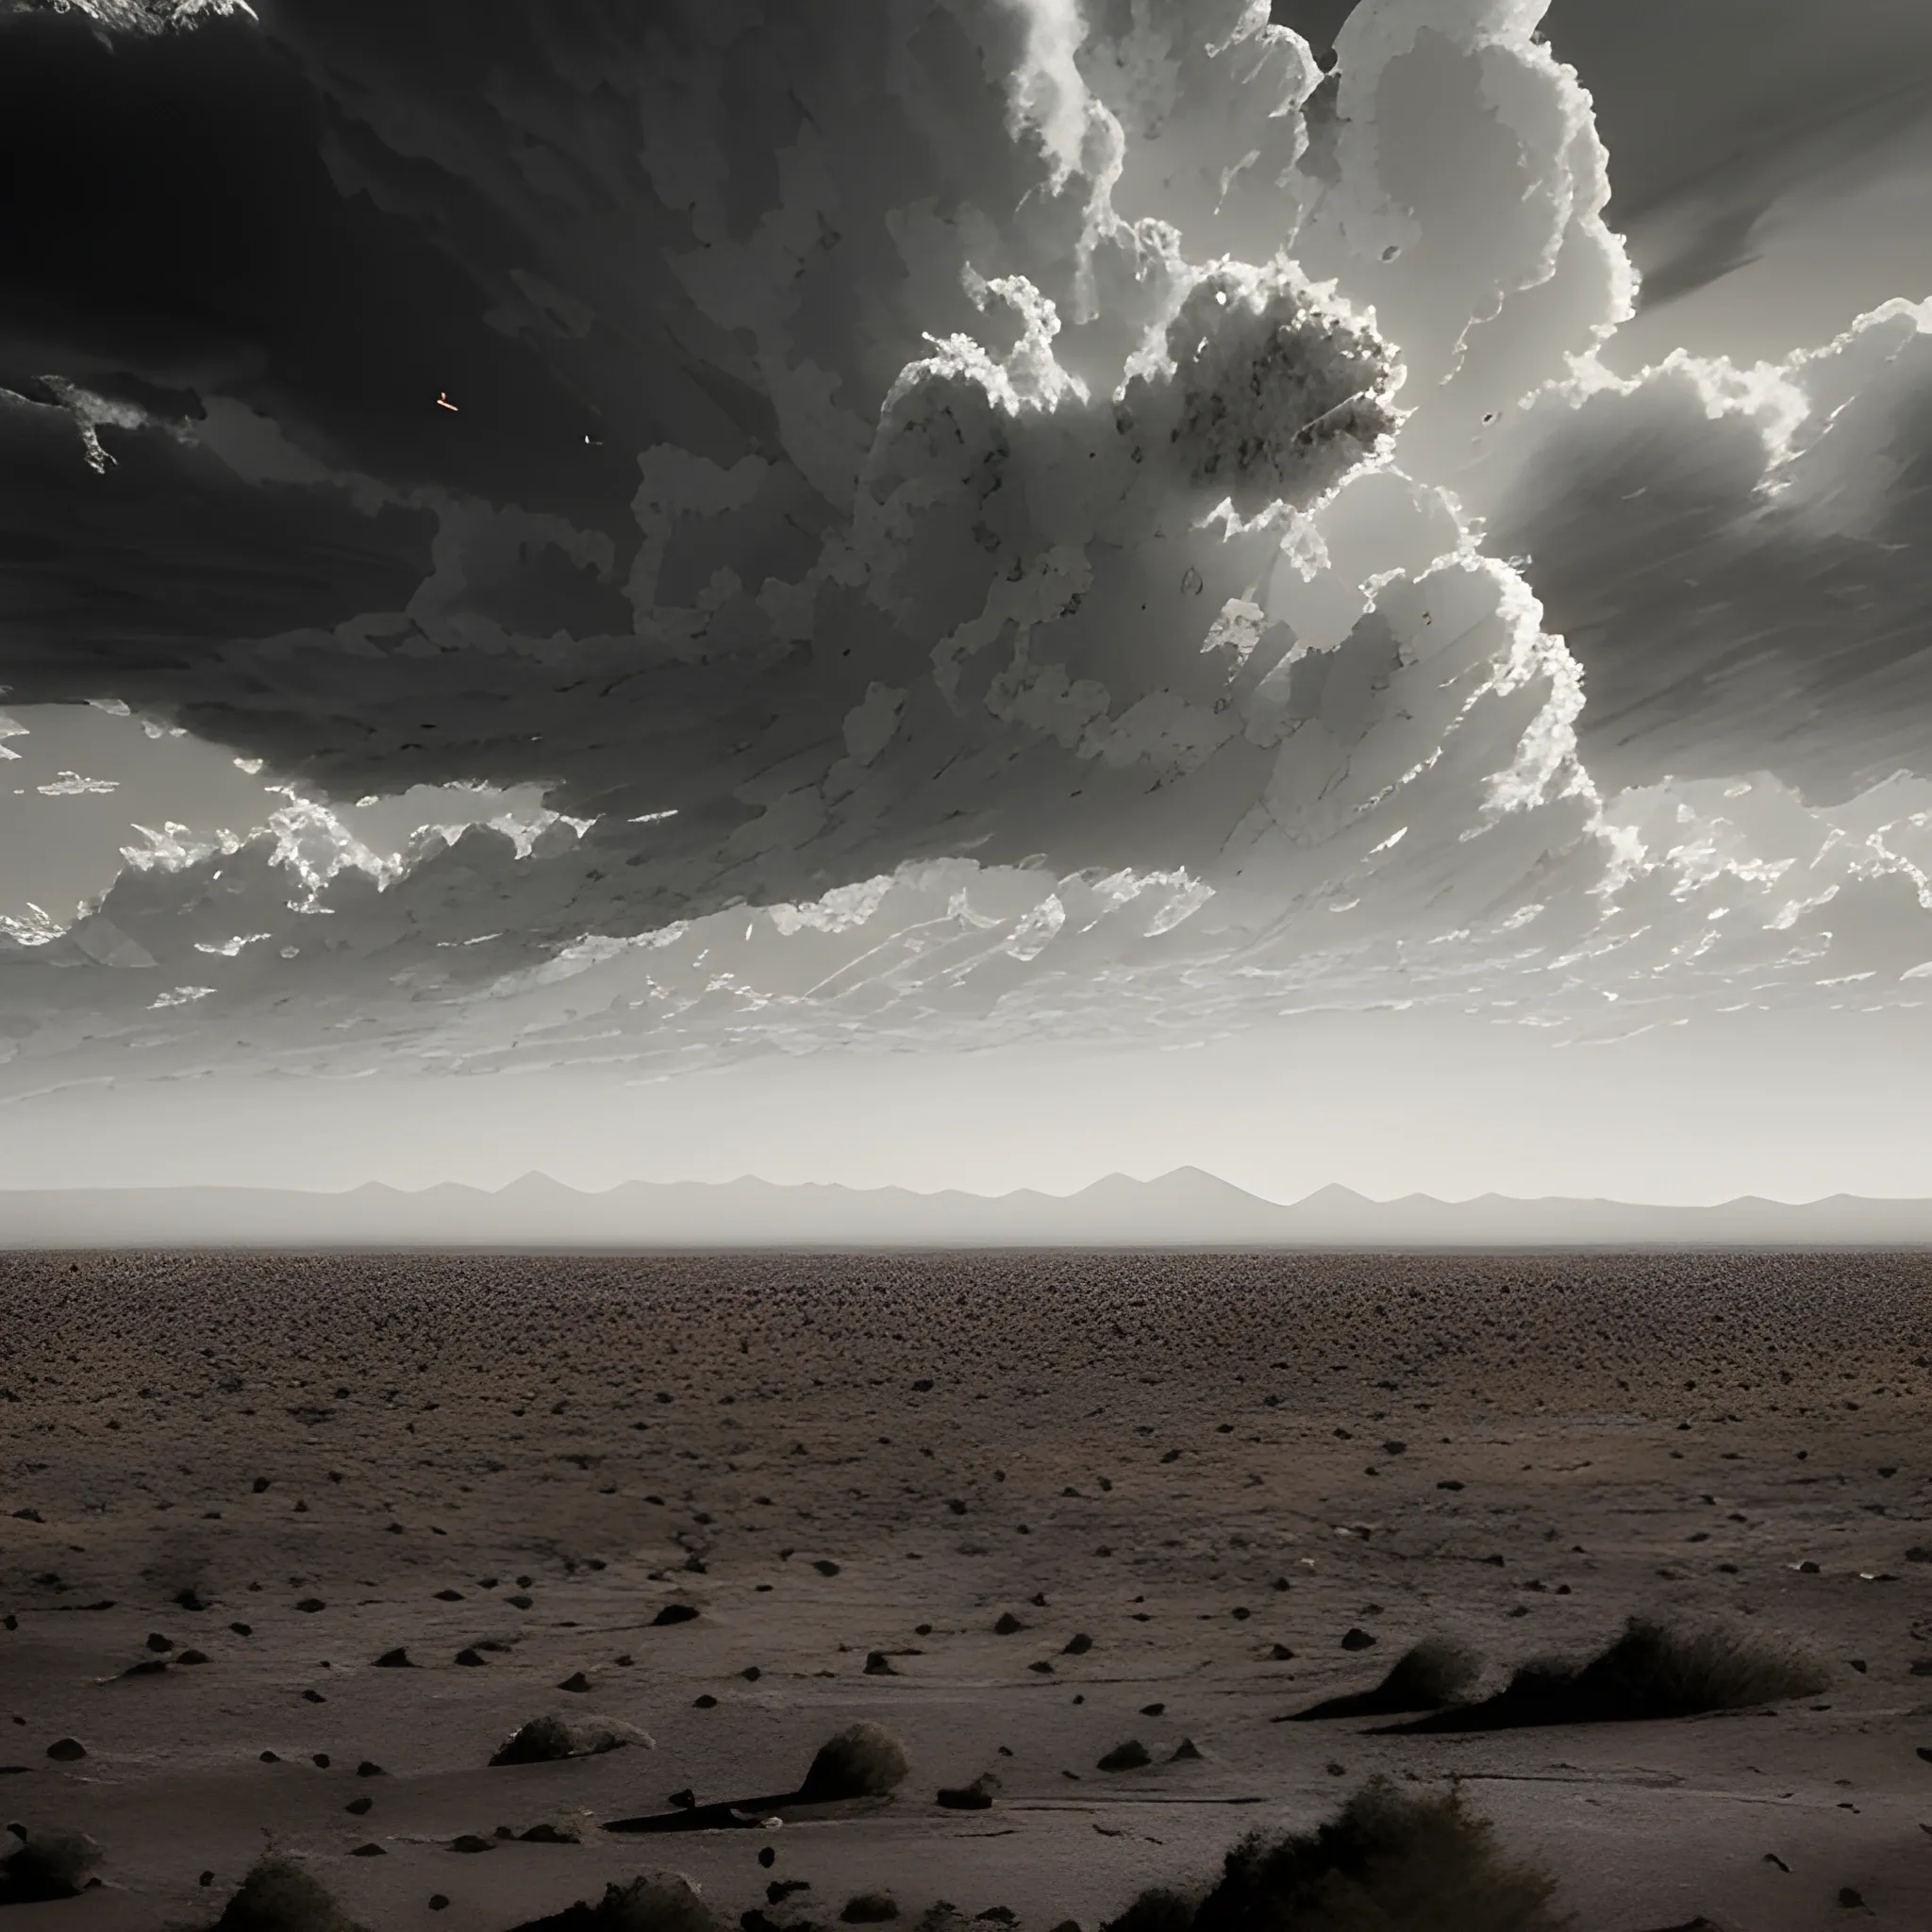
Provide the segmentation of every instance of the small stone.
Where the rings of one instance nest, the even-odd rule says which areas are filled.
[[[1093,1648],[1093,1640],[1088,1633],[1080,1632],[1072,1637],[1063,1647],[1061,1655],[1077,1656],[1085,1655]]]
[[[373,1807],[374,1800],[366,1795],[359,1796],[346,1804],[343,1808],[349,1814],[358,1816],[366,1815]]]
[[[456,1655],[454,1661],[458,1666],[474,1667],[486,1667],[486,1659],[474,1648],[466,1647]]]
[[[463,1834],[452,1840],[450,1848],[453,1852],[467,1854],[482,1854],[494,1849],[494,1840],[473,1834]]]
[[[1129,1740],[1116,1746],[1097,1760],[1096,1768],[1104,1772],[1119,1773],[1145,1767],[1151,1763],[1151,1757],[1144,1745],[1136,1740]]]
[[[652,1620],[654,1626],[666,1626],[686,1623],[696,1619],[700,1612],[694,1607],[688,1605],[673,1603],[663,1606]]]
[[[76,1740],[71,1737],[64,1737],[56,1740],[47,1747],[45,1756],[56,1762],[74,1762],[85,1757],[88,1754],[84,1746]]]
[[[402,1669],[416,1668],[404,1647],[397,1647],[385,1652],[375,1660],[375,1668]]]
[[[1005,1636],[1018,1633],[1027,1626],[1009,1611],[1003,1612],[992,1627],[994,1634]]]
[[[353,1849],[349,1856],[359,1857],[369,1857],[386,1856],[386,1848],[377,1843],[369,1842]]]
[[[1349,1652],[1358,1652],[1374,1646],[1377,1641],[1375,1637],[1357,1626],[1352,1626],[1341,1639],[1341,1647]]]
[[[358,1777],[369,1777],[385,1775],[382,1766],[366,1759],[358,1763],[356,1774]]]
[[[574,1673],[558,1684],[558,1689],[571,1693],[579,1694],[588,1692],[591,1687],[590,1681],[581,1671]]]

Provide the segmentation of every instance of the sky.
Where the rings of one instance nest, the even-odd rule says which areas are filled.
[[[8,208],[0,357],[0,1186],[358,1184],[734,1177],[996,1191],[1199,1165],[1277,1200],[1320,1188],[1678,1199],[1932,1191],[1919,1058],[1932,963],[1931,574],[1932,19],[1904,0],[1187,0],[1153,24],[1103,0],[869,0],[847,8],[558,6],[95,0],[62,12],[0,0],[0,179],[40,185]]]

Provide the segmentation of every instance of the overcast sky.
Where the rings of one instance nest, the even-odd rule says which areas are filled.
[[[666,0],[623,46],[514,0],[438,11],[290,0],[149,37],[0,3],[0,179],[35,179],[0,298],[0,1185],[269,1184],[735,1177],[1055,1191],[1192,1162],[1279,1200],[1319,1188],[1679,1199],[1932,1192],[1922,1057],[1932,940],[1931,316],[1932,275],[1932,13],[1908,0],[1554,0],[1533,42],[1491,5],[1492,46],[1405,0],[1277,0],[1312,52],[1151,53],[1104,7],[1068,49],[1029,8],[924,14],[889,68],[858,7],[830,39],[780,5],[754,30]]]

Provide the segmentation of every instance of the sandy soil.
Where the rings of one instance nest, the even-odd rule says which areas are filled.
[[[1743,1929],[1932,1924],[1932,1566],[1907,1556],[1932,1543],[1932,1268],[1924,1258],[972,1257],[880,1258],[6,1257],[0,1265],[0,1823],[86,1830],[105,1847],[98,1890],[0,1913],[9,1932],[207,1925],[267,1841],[308,1859],[365,1926],[499,1932],[651,1867],[686,1872],[733,1922],[777,1880],[808,1879],[790,1907],[827,1923],[853,1890],[890,1889],[912,1920],[935,1896],[1038,1927],[1099,1924],[1148,1882],[1201,1883],[1241,1832],[1309,1824],[1374,1772],[1463,1784],[1514,1849],[1548,1861],[1582,1932],[1648,1932],[1698,1918]],[[1527,1657],[1596,1648],[1633,1612],[1729,1620],[1806,1645],[1832,1666],[1831,1689],[1790,1706],[1692,1720],[1417,1738],[1274,1720],[1317,1697],[1371,1684],[1407,1642],[1445,1632],[1478,1647],[1497,1676]],[[762,1828],[612,1838],[602,1821],[794,1787],[824,1737],[865,1717],[904,1739],[913,1772],[892,1802]],[[488,1768],[514,1726],[546,1710],[641,1724],[657,1744],[569,1763]],[[941,1810],[934,1793],[993,1770],[1002,1787],[991,1810]],[[1096,1760],[1131,1738],[1155,1763],[1111,1775]],[[547,1822],[580,1845],[503,1840]]]

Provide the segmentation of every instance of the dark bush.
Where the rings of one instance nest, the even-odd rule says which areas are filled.
[[[1445,1639],[1429,1639],[1413,1646],[1402,1656],[1375,1687],[1363,1691],[1331,1698],[1291,1714],[1288,1721],[1309,1721],[1434,1710],[1449,1705],[1474,1683],[1480,1672],[1480,1661],[1472,1652]]]
[[[1101,1932],[1189,1932],[1193,1923],[1195,1910],[1193,1903],[1171,1889],[1157,1887],[1142,1890],[1118,1917],[1106,1923]]]
[[[676,1874],[652,1874],[640,1876],[624,1885],[609,1883],[596,1906],[581,1900],[560,1912],[513,1928],[513,1932],[719,1932],[719,1923],[688,1880]]]
[[[1781,1645],[1724,1628],[1680,1632],[1648,1619],[1632,1618],[1617,1641],[1585,1663],[1536,1662],[1520,1668],[1502,1690],[1477,1704],[1445,1709],[1391,1729],[1407,1732],[1458,1731],[1570,1724],[1652,1721],[1740,1708],[1812,1694],[1825,1688],[1829,1674],[1818,1664]]]
[[[1379,1777],[1355,1795],[1336,1818],[1310,1832],[1271,1841],[1253,1836],[1228,1854],[1221,1879],[1194,1913],[1191,1932],[1557,1932],[1566,1922],[1549,1908],[1555,1881],[1531,1866],[1513,1863],[1499,1852],[1491,1824],[1466,1810],[1459,1793],[1410,1796]],[[1132,1932],[1170,1932],[1170,1927],[1150,1925]]]

